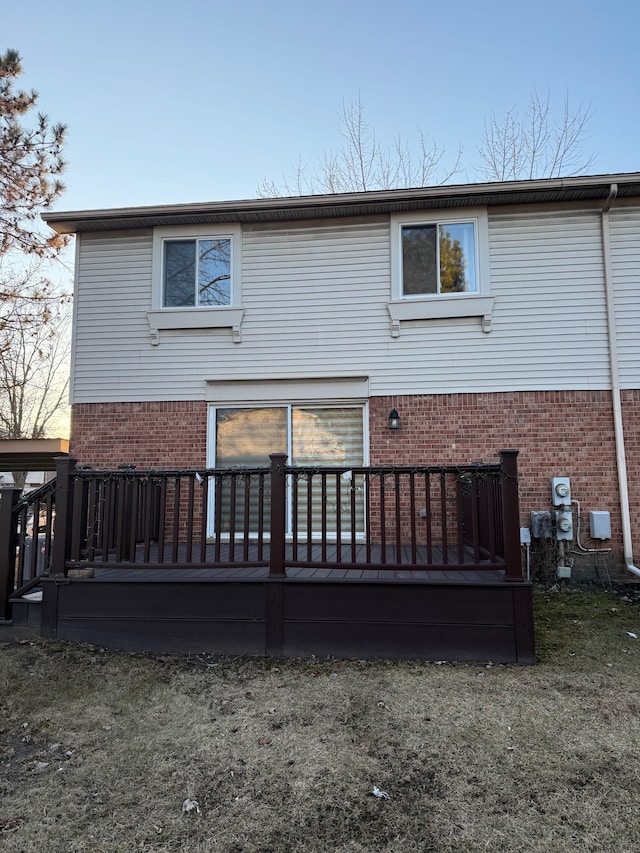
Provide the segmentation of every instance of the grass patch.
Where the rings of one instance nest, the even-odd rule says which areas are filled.
[[[634,853],[640,850],[639,683],[640,643],[626,632],[640,633],[640,603],[597,589],[536,593],[536,634],[539,664],[535,667],[235,659],[195,656],[185,658],[114,653],[95,648],[42,642],[0,648],[0,846],[6,853],[216,851],[227,853],[409,851],[610,851]],[[200,813],[181,814],[186,798],[198,801]],[[374,784],[390,794],[390,800],[372,796]]]

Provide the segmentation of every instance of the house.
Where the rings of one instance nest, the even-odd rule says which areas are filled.
[[[145,650],[535,662],[530,576],[636,579],[639,536],[640,356],[640,173],[602,176],[122,209],[47,213],[45,219],[56,232],[77,234],[70,458],[58,461],[56,482],[25,499],[0,489],[0,635],[21,626],[50,637]],[[39,518],[37,549],[28,539],[28,518]]]
[[[520,524],[532,534],[531,553],[545,555],[553,544],[549,576],[603,573],[629,581],[640,574],[634,563],[640,546],[640,173],[317,196],[50,213],[43,218],[58,233],[77,234],[71,454],[85,465],[110,468],[126,463],[143,469],[267,465],[270,452],[286,453],[293,464],[394,465],[454,464],[491,459],[503,446],[519,449]]]

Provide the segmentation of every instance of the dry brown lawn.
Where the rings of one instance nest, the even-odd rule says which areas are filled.
[[[252,853],[275,851],[335,851],[340,853],[430,851],[607,851],[640,852],[640,642],[626,632],[640,634],[640,603],[600,590],[536,593],[536,625],[539,665],[527,668],[485,665],[256,660],[209,657],[150,657],[47,642],[0,646],[0,849],[12,853],[168,851]],[[200,808],[183,815],[183,803],[196,800]],[[373,796],[374,785],[388,793],[389,799]]]

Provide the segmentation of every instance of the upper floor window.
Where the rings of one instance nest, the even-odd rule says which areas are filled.
[[[174,307],[231,306],[232,283],[231,264],[231,237],[201,237],[203,238],[164,240],[163,277],[163,307]]]
[[[402,296],[420,296],[438,294],[477,293],[476,234],[475,223],[471,221],[409,224],[401,226]]]
[[[147,313],[152,345],[159,345],[161,331],[188,330],[197,333],[212,329],[231,329],[233,342],[240,343],[242,339],[242,230],[240,225],[227,223],[186,226],[155,227],[153,231],[152,293],[150,309]]]
[[[242,228],[236,224],[206,225],[155,227],[153,233],[153,293],[152,306],[154,310],[237,308],[242,305],[241,271],[242,267]]]
[[[445,210],[398,214],[391,217],[391,298],[387,305],[391,321],[391,336],[400,337],[402,322],[430,320],[454,320],[471,317],[482,317],[482,331],[489,332],[491,328],[493,301],[490,283],[488,218],[486,208],[465,209],[463,214]]]

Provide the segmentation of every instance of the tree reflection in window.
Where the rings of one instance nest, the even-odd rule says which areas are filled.
[[[410,225],[402,228],[403,295],[407,296],[472,292],[476,292],[475,234],[473,221],[464,223],[449,223]]]
[[[231,240],[227,238],[204,238],[202,239],[174,240],[166,241],[164,249],[164,283],[163,306],[168,307],[224,306],[231,305]]]

